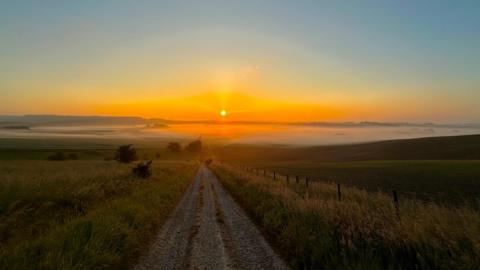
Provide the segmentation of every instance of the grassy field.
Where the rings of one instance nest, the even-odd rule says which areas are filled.
[[[37,149],[0,149],[0,160],[8,161],[11,160],[47,160],[50,155],[61,152],[67,155],[70,154],[75,154],[79,160],[108,160],[114,157],[117,146],[105,149],[98,149],[94,148],[90,149],[55,148]],[[191,160],[196,159],[196,155],[183,151],[179,153],[173,153],[168,151],[164,148],[145,148],[134,146],[137,151],[138,158],[146,160],[152,159],[169,160]]]
[[[479,208],[480,188],[480,135],[470,135],[467,136],[439,137],[389,141],[349,145],[302,147],[235,145],[214,148],[214,152],[218,159],[228,163],[275,171],[282,174],[297,175],[303,178],[307,176],[311,179],[353,185],[372,191],[381,190],[389,192],[395,188],[402,196],[415,197],[419,199],[457,205],[466,204]]]
[[[146,247],[150,238],[164,221],[179,199],[193,178],[198,166],[195,162],[169,161],[155,161],[152,170],[152,176],[148,181],[131,176],[131,165],[123,165],[113,161],[86,160],[68,161],[43,161],[21,160],[20,161],[0,161],[0,269],[126,269],[134,262],[140,251]]]
[[[212,167],[223,184],[243,206],[268,238],[288,260],[292,267],[299,269],[476,269],[480,263],[480,212],[467,207],[451,208],[431,203],[427,204],[408,199],[402,200],[398,213],[390,196],[377,192],[372,193],[353,187],[344,187],[342,201],[337,200],[336,185],[320,182],[311,184],[307,192],[304,186],[257,176],[225,166],[216,165]]]
[[[378,160],[480,160],[480,135],[465,135],[463,136],[433,137],[426,138],[394,140],[366,143],[342,145],[296,147],[268,145],[237,145],[221,146],[214,149],[216,154],[224,160],[230,162],[243,162],[247,161],[254,162],[276,161],[339,162],[355,161]]]
[[[292,176],[297,175],[303,179],[308,176],[313,181],[335,182],[344,185],[354,185],[372,191],[382,190],[389,193],[394,189],[398,191],[401,196],[414,197],[418,199],[440,203],[460,205],[467,204],[479,208],[480,204],[480,160],[419,160],[413,161],[402,160],[398,161],[369,161],[347,162],[272,162],[246,163],[246,165],[267,170],[271,172],[275,171],[279,174]]]
[[[61,152],[67,155],[73,154],[80,160],[105,160],[112,159],[118,146],[128,144],[132,144],[137,151],[138,157],[140,159],[182,160],[192,160],[197,157],[183,150],[179,153],[172,153],[166,149],[167,144],[171,141],[179,142],[183,147],[191,141],[182,140],[152,139],[137,140],[133,139],[128,140],[124,139],[114,139],[108,138],[104,139],[58,138],[47,138],[43,139],[31,138],[0,138],[0,160],[47,160],[50,155]]]

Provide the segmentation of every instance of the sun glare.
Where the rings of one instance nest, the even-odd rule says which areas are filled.
[[[221,110],[220,113],[221,116],[224,117],[228,114],[227,113],[226,110]]]

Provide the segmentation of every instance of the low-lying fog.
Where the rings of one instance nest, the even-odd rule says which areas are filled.
[[[270,124],[197,124],[174,124],[167,126],[129,125],[105,126],[98,125],[86,126],[39,126],[23,128],[0,128],[0,138],[102,138],[106,139],[111,138],[117,139],[140,138],[144,139],[155,138],[187,139],[200,137],[226,143],[250,143],[273,144],[311,145],[342,144],[383,140],[454,135],[480,134],[480,127],[442,126],[413,126],[409,125],[401,126],[363,126],[359,125],[347,126],[276,125]]]

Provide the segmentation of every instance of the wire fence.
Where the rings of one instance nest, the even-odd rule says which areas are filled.
[[[270,178],[274,181],[284,181],[288,184],[293,184],[301,186],[307,190],[307,198],[308,196],[308,190],[310,186],[313,181],[318,182],[325,182],[336,186],[336,195],[338,201],[341,202],[342,200],[342,186],[356,186],[337,182],[314,179],[309,176],[300,175],[294,174],[282,174],[278,172],[273,170],[269,170],[262,168],[258,168],[241,165],[236,165],[236,166],[229,164],[231,166],[258,177]],[[400,199],[399,192],[395,189],[391,189],[390,195],[391,193],[392,202],[396,210],[397,215],[400,220]],[[415,193],[411,192],[401,192],[407,194],[416,195]],[[223,162],[219,162],[223,165],[225,165]]]

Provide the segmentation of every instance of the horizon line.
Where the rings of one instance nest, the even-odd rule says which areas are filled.
[[[211,119],[189,119],[187,120],[162,118],[156,117],[148,117],[129,115],[122,116],[114,115],[100,115],[90,114],[86,115],[64,114],[0,114],[0,122],[4,118],[40,117],[77,118],[104,118],[107,120],[108,118],[125,119],[132,119],[148,121],[161,121],[170,124],[176,124],[180,123],[191,124],[253,124],[300,125],[341,125],[364,126],[434,126],[438,127],[445,126],[459,126],[480,125],[480,122],[458,122],[442,123],[430,121],[415,122],[409,121],[388,121],[356,120],[334,121],[317,120],[309,121],[279,121],[271,120],[267,121],[245,120]],[[145,123],[148,124],[156,124],[154,123]]]

